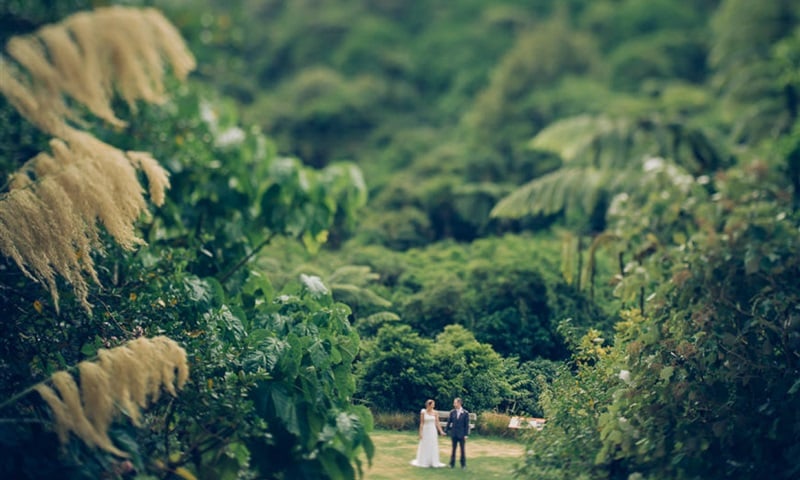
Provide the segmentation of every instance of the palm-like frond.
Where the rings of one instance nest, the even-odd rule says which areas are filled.
[[[327,277],[328,283],[335,284],[348,284],[362,286],[375,281],[380,278],[379,274],[373,272],[369,266],[355,265],[346,265],[336,269],[334,272]]]
[[[528,143],[531,148],[550,151],[560,155],[564,163],[563,168],[535,179],[515,190],[496,205],[490,214],[495,217],[518,218],[530,215],[547,215],[576,212],[591,216],[603,200],[625,188],[639,188],[636,180],[645,173],[643,167],[648,158],[663,157],[685,166],[697,174],[716,169],[722,161],[722,156],[703,131],[683,125],[663,121],[657,118],[643,118],[639,119],[581,115],[555,122],[544,129]]]
[[[532,215],[550,215],[573,209],[589,214],[593,211],[605,193],[615,194],[620,187],[626,184],[632,175],[631,171],[616,171],[602,170],[592,167],[583,168],[564,168],[538,178],[522,186],[500,201],[493,209],[491,215],[495,217],[516,218]]]
[[[566,165],[586,164],[596,158],[601,141],[608,144],[614,141],[625,140],[630,131],[630,122],[622,119],[615,119],[605,116],[580,115],[557,121],[551,124],[538,133],[529,143],[529,147],[536,149],[550,151],[558,154]],[[624,162],[624,155],[617,151],[614,156],[609,156],[610,160],[618,159]]]
[[[369,266],[357,265],[346,265],[336,269],[334,272],[327,277],[327,283],[330,284],[333,295],[336,300],[350,305],[354,305],[385,308],[391,307],[391,302],[373,291],[367,286],[377,281],[380,277],[378,273],[373,272]]]
[[[350,305],[372,306],[386,308],[392,305],[392,303],[369,289],[350,284],[332,284],[331,288],[333,296],[337,301]]]

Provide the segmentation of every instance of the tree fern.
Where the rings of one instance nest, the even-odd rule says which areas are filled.
[[[707,173],[719,167],[724,156],[702,130],[673,122],[666,122],[655,117],[638,119],[580,115],[555,122],[544,129],[528,143],[531,148],[551,151],[561,156],[564,166],[560,169],[533,180],[514,191],[498,203],[492,211],[492,216],[514,218],[532,215],[549,215],[562,212],[567,214],[581,212],[585,215],[592,215],[605,199],[620,191],[630,188],[637,188],[639,178],[644,174],[643,165],[647,159],[655,156],[667,158],[685,165],[696,174]]]
[[[613,198],[619,194],[651,188],[650,164],[668,162],[684,166],[676,171],[688,171],[696,175],[711,173],[724,164],[724,155],[703,130],[675,122],[668,122],[654,116],[638,118],[581,115],[556,122],[544,129],[528,143],[531,148],[551,151],[559,155],[564,163],[562,168],[535,179],[520,187],[496,204],[492,212],[493,217],[518,218],[529,216],[561,214],[576,231],[578,241],[566,236],[562,258],[562,272],[568,283],[575,283],[578,289],[588,283],[593,295],[595,281],[597,249],[604,243],[621,241],[625,236],[615,232],[605,233],[608,209]],[[589,233],[596,237],[590,244],[589,260],[584,270],[582,263],[582,235]],[[626,279],[626,285],[631,284],[632,279]],[[626,290],[625,300],[631,297]]]
[[[604,138],[607,140],[612,134],[629,130],[625,121],[603,116],[580,115],[555,122],[541,131],[529,142],[529,146],[535,149],[551,151],[559,154],[565,164],[572,164],[580,161],[595,148],[600,140]]]
[[[500,201],[492,211],[492,217],[519,218],[531,215],[550,215],[558,213],[576,213],[580,215],[589,215],[594,211],[605,192],[614,193],[629,182],[633,172],[601,170],[593,167],[561,169],[538,178],[522,186]]]
[[[590,293],[590,298],[594,299],[595,282],[597,271],[597,256],[600,249],[607,246],[613,246],[618,245],[621,239],[618,235],[610,231],[606,231],[594,237],[588,251],[588,260],[581,274],[582,282],[589,285]],[[620,276],[625,273],[621,265]],[[617,251],[617,256],[621,257],[622,253]]]
[[[350,284],[331,284],[332,294],[337,301],[350,305],[375,306],[385,308],[391,306],[392,303],[369,289]]]
[[[362,286],[380,279],[380,275],[372,271],[369,266],[357,265],[346,265],[336,269],[336,270],[327,277],[327,281],[332,284],[348,284]]]
[[[716,69],[714,80],[726,103],[729,115],[734,124],[734,136],[739,139],[759,139],[786,131],[797,116],[798,92],[800,81],[785,74],[787,69],[797,71],[797,65],[784,65],[780,60],[780,52],[776,52],[775,47],[781,40],[789,37],[799,28],[800,8],[792,0],[776,0],[761,4],[746,0],[725,0],[721,5],[712,21],[714,37],[709,63]]]

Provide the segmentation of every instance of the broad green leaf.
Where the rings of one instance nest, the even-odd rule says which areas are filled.
[[[296,435],[300,435],[300,432],[294,400],[290,394],[288,394],[283,384],[280,384],[273,387],[270,395],[275,414],[288,431]]]

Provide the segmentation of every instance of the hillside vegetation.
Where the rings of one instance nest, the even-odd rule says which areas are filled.
[[[375,420],[417,412],[430,397],[443,409],[459,396],[470,411],[548,418],[511,464],[518,479],[796,478],[800,473],[800,77],[800,7],[797,2],[734,0],[415,0],[73,0],[61,2],[0,0],[0,168],[8,180],[0,192],[0,399],[0,477],[358,479],[384,454],[371,438]],[[165,346],[149,356],[149,343]]]

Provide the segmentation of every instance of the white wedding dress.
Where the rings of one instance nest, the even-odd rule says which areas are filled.
[[[440,458],[438,442],[438,430],[436,425],[437,419],[437,415],[429,415],[424,409],[420,411],[424,416],[422,432],[422,437],[419,443],[416,458],[410,463],[414,466],[419,467],[445,467],[446,465],[440,462]]]

